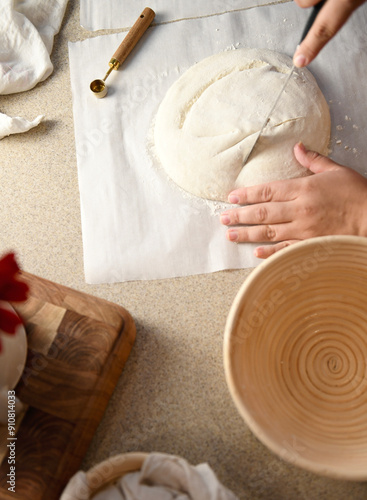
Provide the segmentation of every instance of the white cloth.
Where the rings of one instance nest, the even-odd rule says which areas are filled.
[[[106,500],[230,500],[238,500],[236,496],[221,484],[208,464],[191,465],[184,459],[176,456],[160,453],[151,453],[145,460],[140,471],[127,474],[117,481],[115,485],[110,486],[91,497],[85,473],[80,471],[74,475],[61,496],[60,500]]]
[[[108,60],[122,40],[122,34],[107,35],[69,44],[69,51],[82,223],[85,275],[87,283],[95,283],[164,278],[256,266],[259,261],[253,257],[253,244],[236,245],[225,240],[225,227],[221,226],[214,203],[206,203],[182,193],[157,166],[147,148],[152,123],[160,103],[171,84],[188,68],[201,59],[231,47],[266,47],[292,56],[308,16],[307,11],[290,2],[198,19],[187,20],[156,26],[149,29],[120,70],[111,74],[107,81],[109,92],[104,99],[96,99],[89,91],[90,82],[104,74]],[[326,46],[310,68],[330,106],[332,121],[332,159],[365,173],[363,160],[367,155],[367,145],[364,132],[367,128],[367,114],[364,106],[367,100],[367,52],[364,32],[367,21],[367,3],[356,11],[335,38]]]
[[[38,115],[33,121],[29,121],[21,117],[11,117],[0,112],[0,140],[7,136],[12,134],[25,132],[36,126],[41,122],[45,115]]]
[[[92,30],[122,28],[130,27],[146,6],[148,6],[156,12],[155,22],[159,23],[182,19],[186,19],[245,9],[251,9],[257,6],[284,2],[294,0],[213,0],[207,1],[199,0],[177,0],[173,2],[167,2],[167,0],[136,0],[110,0],[104,3],[102,9],[99,2],[87,0],[80,0],[80,23],[85,29]]]
[[[59,31],[68,0],[2,0],[0,7],[0,38],[1,42],[0,53],[0,94],[10,94],[29,90],[41,81],[45,80],[53,72],[53,66],[50,59],[50,54],[52,50],[54,35]],[[0,139],[10,134],[24,132],[39,124],[44,116],[40,115],[31,121],[18,117],[10,118],[0,112]]]

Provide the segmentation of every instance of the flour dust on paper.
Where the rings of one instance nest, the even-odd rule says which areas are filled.
[[[266,49],[239,49],[234,51],[225,51],[209,57],[191,67],[171,86],[160,105],[155,120],[153,135],[155,153],[169,177],[184,190],[199,197],[210,200],[226,201],[229,193],[232,189],[278,180],[308,175],[308,171],[297,162],[293,154],[293,146],[301,140],[306,147],[327,155],[330,136],[330,115],[328,105],[312,74],[306,69],[295,71],[247,163],[243,166],[244,160],[256,139],[263,122],[292,67],[292,60],[288,56]]]

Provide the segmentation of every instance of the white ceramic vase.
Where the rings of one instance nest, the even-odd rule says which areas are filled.
[[[18,382],[24,370],[27,354],[27,339],[25,330],[23,325],[19,325],[16,330],[15,334],[8,334],[0,330],[0,337],[2,345],[2,350],[0,354],[0,424],[7,424],[8,418],[8,403],[14,401],[13,396],[9,397],[9,391],[12,391]],[[4,309],[8,309],[16,314],[12,306],[6,302],[0,301],[0,307]],[[16,413],[21,410],[21,403],[15,398],[16,408]]]

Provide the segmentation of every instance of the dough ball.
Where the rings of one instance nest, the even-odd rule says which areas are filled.
[[[154,142],[157,156],[170,178],[183,189],[197,196],[208,199],[227,201],[228,193],[234,189],[271,181],[308,175],[308,171],[297,162],[293,154],[293,146],[301,140],[308,148],[327,155],[330,136],[330,115],[327,103],[314,78],[307,69],[295,70],[266,128],[260,138],[250,158],[243,168],[243,162],[257,135],[266,116],[292,67],[292,60],[288,56],[265,49],[240,49],[220,53],[203,60],[186,71],[169,89],[158,110],[154,128]]]

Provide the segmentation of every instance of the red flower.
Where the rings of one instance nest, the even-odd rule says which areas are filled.
[[[17,279],[18,277],[19,268],[17,262],[16,262],[14,253],[9,253],[0,260],[0,300],[20,302],[26,300],[28,291],[29,289],[27,284]],[[21,324],[20,318],[14,313],[3,308],[0,308],[0,330],[9,334],[14,334],[18,325]],[[0,341],[0,354],[2,350],[1,338]]]

